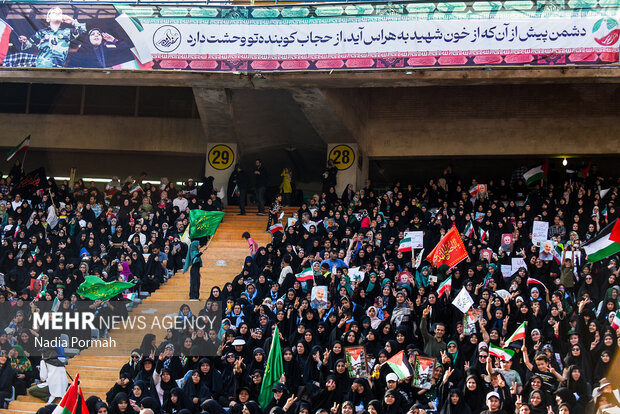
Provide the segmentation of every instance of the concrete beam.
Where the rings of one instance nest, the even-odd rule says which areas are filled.
[[[15,146],[15,137],[32,136],[32,148],[42,150],[117,151],[130,151],[178,154],[194,154],[201,151],[206,152],[206,142],[199,119],[166,118],[66,115],[10,114],[0,114],[0,123],[3,127],[3,133],[0,138],[0,146],[9,147]]]
[[[230,90],[222,89],[193,88],[195,99],[202,123],[207,142],[239,142],[235,127],[231,94]]]
[[[450,85],[471,86],[501,84],[605,83],[620,83],[620,65],[608,66],[540,67],[521,67],[429,68],[398,70],[307,72],[224,73],[216,72],[192,72],[151,70],[137,71],[80,69],[1,68],[0,73],[0,82],[72,84],[97,85],[154,86],[192,87],[217,89],[222,88],[238,89],[242,88],[259,89],[306,88],[362,88],[385,87],[408,87]]]
[[[315,130],[325,143],[352,142],[356,141],[351,131],[347,128],[338,115],[336,110],[332,106],[325,95],[322,90],[315,88],[305,88],[301,89],[291,89],[290,92],[292,97],[298,104],[306,117]]]

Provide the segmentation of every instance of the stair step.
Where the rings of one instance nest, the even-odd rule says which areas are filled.
[[[204,300],[209,294],[212,286],[216,285],[221,286],[230,281],[242,270],[244,258],[249,255],[247,243],[240,235],[245,231],[249,231],[253,238],[262,246],[271,240],[271,235],[265,232],[267,216],[255,216],[257,209],[254,205],[247,208],[248,216],[238,216],[238,207],[232,206],[225,209],[226,215],[203,259],[203,267],[201,271],[201,296]],[[81,387],[85,397],[96,395],[103,399],[118,377],[119,370],[129,359],[129,352],[140,345],[145,332],[137,332],[130,329],[118,329],[110,332],[110,336],[117,341],[117,351],[119,355],[112,356],[102,355],[102,351],[94,348],[82,350],[79,356],[70,359],[66,368],[68,373],[73,377],[80,372]],[[168,301],[187,301],[189,289],[189,274],[177,273],[148,297],[144,297],[142,303],[133,305],[132,314],[139,314],[143,309],[157,308],[159,316],[178,312],[178,306],[167,303]],[[0,410],[0,414],[33,414],[46,403],[31,396],[20,396],[17,400],[10,403],[9,410]],[[297,211],[298,207],[284,207],[287,216]],[[166,331],[156,329],[154,333],[160,341]],[[218,266],[217,261],[225,260],[226,266]]]

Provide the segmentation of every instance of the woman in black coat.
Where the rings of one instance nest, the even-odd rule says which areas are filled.
[[[194,370],[192,373],[190,378],[184,386],[183,391],[191,402],[191,408],[192,412],[196,413],[200,413],[200,405],[205,401],[211,398],[211,394],[209,390],[205,384],[201,382],[201,378],[199,370]]]

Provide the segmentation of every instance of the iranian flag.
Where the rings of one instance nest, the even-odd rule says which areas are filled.
[[[443,294],[443,293],[447,291],[450,292],[452,283],[452,276],[450,276],[450,277],[440,284],[437,291],[438,297],[439,299]]]
[[[481,228],[479,229],[480,233],[480,241],[483,242],[489,239],[489,234],[488,230],[485,230]]]
[[[526,283],[528,286],[532,285],[541,287],[547,290],[546,286],[540,281],[536,279],[532,278],[528,278]]]
[[[605,219],[606,221],[608,218],[608,210],[606,206],[602,211],[601,213],[602,215]]]
[[[469,194],[473,197],[475,197],[479,192],[479,187],[476,183],[476,185],[473,185],[469,190]]]
[[[598,235],[583,246],[589,262],[597,262],[619,252],[620,252],[620,220],[618,219],[608,225],[600,231]]]
[[[22,151],[26,151],[29,149],[30,145],[30,135],[29,135],[19,144],[8,152],[6,157],[6,161],[9,161],[17,154]],[[0,19],[0,25],[2,24]],[[0,57],[1,55],[1,49],[0,51]],[[1,43],[0,46],[1,48]]]
[[[524,173],[524,177],[528,186],[532,185],[538,181],[547,179],[548,161],[545,161],[542,165],[531,169]]]
[[[562,259],[562,253],[563,249],[559,246],[556,246],[554,250],[552,251],[553,257],[555,261],[558,265],[561,265]]]
[[[283,223],[277,223],[269,227],[269,232],[273,234],[274,234],[279,231],[284,232],[284,228],[282,224]]]
[[[10,35],[13,29],[6,22],[0,19],[0,64],[7,55],[10,42]]]
[[[489,344],[489,353],[494,356],[498,357],[499,359],[507,361],[511,359],[514,355],[515,351],[498,347],[492,344]]]
[[[412,238],[405,238],[400,241],[398,249],[399,252],[411,252],[413,249],[413,243],[411,239]]]
[[[137,191],[143,191],[142,187],[137,183],[129,190],[129,193],[133,193]]]
[[[311,268],[307,268],[300,272],[301,273],[295,275],[297,280],[299,281],[303,281],[312,280],[313,278],[313,272]]]
[[[619,317],[620,312],[616,312],[612,321],[611,326],[614,330],[618,330],[620,327],[620,315]]]
[[[88,414],[88,409],[79,384],[79,373],[77,373],[71,385],[67,390],[60,403],[57,405],[52,414]]]
[[[505,342],[506,346],[515,341],[522,340],[526,339],[525,338],[526,330],[526,324],[527,323],[523,322],[522,323],[515,331]]]
[[[404,379],[412,375],[412,371],[409,366],[407,361],[405,359],[404,351],[400,351],[392,357],[386,361],[386,362],[392,370],[398,377],[400,379]]]
[[[473,236],[474,232],[474,228],[473,224],[470,219],[470,221],[467,224],[464,230],[464,233],[466,237],[470,238]]]

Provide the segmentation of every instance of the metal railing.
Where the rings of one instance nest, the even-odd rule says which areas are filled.
[[[295,0],[205,0],[201,1],[195,0],[117,0],[114,1],[110,0],[0,0],[2,4],[21,3],[67,3],[79,5],[80,4],[116,4],[139,5],[146,6],[150,5],[157,6],[252,6],[299,5],[321,5],[357,3],[449,3],[453,4],[460,3],[468,5],[474,3],[473,1],[462,1],[440,0],[431,1],[427,0],[324,0],[303,1]],[[523,3],[523,0],[501,0],[501,3],[509,3],[514,2]],[[530,2],[536,5],[536,0],[525,0]]]

